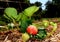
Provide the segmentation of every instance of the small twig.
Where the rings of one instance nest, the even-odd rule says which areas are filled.
[[[0,28],[6,28],[6,26],[0,26]]]
[[[8,37],[7,35],[4,41],[5,42],[7,41]]]
[[[3,28],[8,29],[8,27],[6,26],[0,26],[0,28]]]
[[[0,26],[0,28],[4,28],[6,26]]]

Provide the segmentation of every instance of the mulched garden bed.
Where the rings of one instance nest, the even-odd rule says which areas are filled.
[[[0,32],[0,42],[23,42],[23,40],[21,38],[22,34],[19,30],[15,29],[11,30],[3,31]],[[52,21],[57,23],[57,29],[54,34],[55,35],[53,35],[48,38],[42,39],[44,40],[36,39],[32,38],[27,41],[28,42],[60,42],[60,23],[57,19],[56,21],[56,18],[52,19],[49,19],[49,21]]]

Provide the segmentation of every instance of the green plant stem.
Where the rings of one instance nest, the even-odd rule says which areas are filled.
[[[19,31],[19,27],[15,24],[17,24],[15,20],[12,18],[14,24],[17,28]]]

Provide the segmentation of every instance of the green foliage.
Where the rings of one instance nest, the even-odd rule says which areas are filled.
[[[32,6],[30,7],[29,7],[26,9],[21,13],[17,14],[17,10],[15,8],[9,7],[4,10],[4,14],[5,13],[4,15],[7,19],[12,20],[10,19],[14,20],[13,19],[17,21],[19,21],[21,19],[22,15],[26,15],[27,17],[31,17],[33,14],[34,13],[40,8],[36,6]]]
[[[4,14],[4,17],[10,21],[12,21],[12,19],[8,17],[8,16]]]
[[[16,19],[17,17],[17,10],[14,8],[8,7],[10,8],[6,8],[4,12],[6,16],[7,15],[9,18],[13,19]]]
[[[43,20],[42,23],[46,28],[49,24],[49,21],[47,20]]]
[[[26,29],[28,25],[32,24],[32,23],[31,19],[32,21],[31,17],[33,14],[34,13],[40,8],[36,6],[32,6],[30,7],[29,7],[22,12],[18,14],[17,15],[17,10],[14,8],[10,7],[5,9],[4,14],[5,12],[4,17],[6,18],[11,21],[13,21],[10,23],[15,23],[13,24],[18,23],[20,26],[21,32],[26,32]],[[11,27],[11,26],[10,25],[10,27]]]
[[[53,32],[55,32],[57,28],[57,24],[53,22],[50,22],[50,23],[53,27],[52,33]]]
[[[43,39],[47,36],[47,32],[43,26],[42,26],[38,28],[38,33],[35,35],[30,35],[31,38],[39,39]]]
[[[36,6],[32,6],[24,10],[24,14],[29,17],[31,17],[33,14],[34,13],[40,8]]]
[[[47,33],[45,29],[44,28],[40,28],[38,34],[34,36],[36,37],[34,38],[40,39],[44,39],[47,35]]]
[[[27,20],[28,19],[24,14],[21,20],[21,31],[24,32],[25,32],[28,25]]]
[[[46,36],[47,35],[45,30],[43,29],[41,29],[38,33],[37,35],[40,39],[44,39]]]
[[[24,10],[23,13],[25,14],[22,15],[21,22],[21,30],[22,32],[26,32],[26,29],[29,24],[32,24],[31,17],[33,14],[34,13],[39,9],[39,8],[35,6],[31,6],[33,7],[30,7]]]
[[[19,15],[17,17],[17,21],[20,21],[23,15],[23,13],[19,13]]]
[[[6,23],[4,21],[0,21],[0,25],[5,25]]]
[[[29,24],[32,24],[31,20],[26,16],[24,14],[21,19],[21,25],[20,23],[21,27],[21,32],[26,32],[26,28],[27,28]]]

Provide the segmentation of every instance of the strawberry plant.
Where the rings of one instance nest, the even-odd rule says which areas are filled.
[[[32,21],[31,16],[40,8],[36,6],[32,6],[30,7],[29,7],[20,13],[18,13],[16,9],[12,7],[9,7],[4,10],[4,17],[10,21],[10,23],[8,23],[7,27],[10,27],[7,29],[12,28],[12,30],[15,25],[19,30],[19,26],[20,28],[21,33],[22,32],[26,32],[26,29],[28,25],[32,24]]]
[[[38,11],[39,7],[36,6],[32,6],[25,9],[24,11],[21,12],[21,13],[18,13],[17,10],[15,8],[9,7],[4,10],[4,18],[5,18],[10,21],[9,22],[3,26],[0,26],[1,28],[3,28],[4,30],[3,31],[6,29],[6,30],[14,30],[16,28],[17,30],[20,30],[21,33],[22,33],[22,40],[25,42],[28,41],[29,39],[34,38],[34,39],[44,39],[46,37],[50,36],[51,35],[55,32],[56,29],[57,29],[57,24],[53,22],[49,22],[50,21],[44,20],[39,23],[33,23],[33,21],[31,17],[33,16],[34,13],[37,11]],[[53,26],[53,27],[52,29],[51,32],[48,32],[46,30],[49,25]],[[0,22],[3,22],[3,21],[0,21]],[[6,28],[4,29],[4,28]],[[5,23],[5,22],[4,22]],[[49,28],[48,28],[49,29]],[[1,30],[2,30],[2,29]]]

